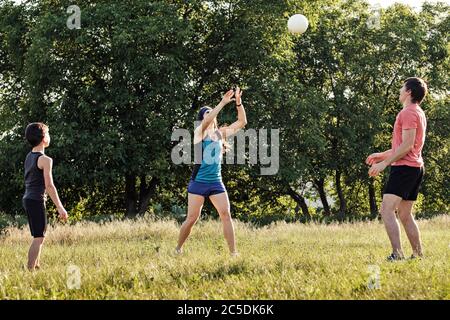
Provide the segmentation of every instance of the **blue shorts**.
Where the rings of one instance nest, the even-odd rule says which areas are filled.
[[[193,180],[190,180],[188,187],[188,193],[200,195],[206,197],[226,192],[225,186],[224,186],[223,182],[217,182],[207,183],[197,182]]]

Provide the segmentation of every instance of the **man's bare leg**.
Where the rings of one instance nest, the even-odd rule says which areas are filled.
[[[413,256],[419,257],[423,256],[420,232],[417,224],[412,213],[412,209],[415,201],[408,201],[402,200],[399,205],[398,212],[399,218],[403,225],[413,251]]]
[[[400,237],[400,227],[396,217],[395,210],[399,205],[402,198],[392,194],[384,194],[380,212],[392,247],[392,251],[394,255],[398,258],[403,258],[403,254]]]

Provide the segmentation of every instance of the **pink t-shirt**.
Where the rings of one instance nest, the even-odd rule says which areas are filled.
[[[427,123],[425,114],[418,104],[411,104],[398,113],[394,126],[392,142],[392,151],[395,152],[402,142],[402,130],[411,129],[416,129],[416,135],[413,148],[402,158],[392,164],[392,166],[396,166],[405,165],[413,167],[422,167],[424,163],[422,156],[422,150],[425,140],[425,136]]]

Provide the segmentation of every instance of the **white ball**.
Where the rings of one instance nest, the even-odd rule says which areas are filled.
[[[309,24],[307,19],[304,15],[298,14],[294,14],[296,15],[291,16],[288,21],[288,30],[292,33],[296,34],[300,34],[304,33],[307,29]]]

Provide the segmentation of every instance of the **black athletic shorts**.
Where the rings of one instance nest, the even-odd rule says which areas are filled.
[[[391,166],[391,169],[388,181],[385,187],[383,194],[392,194],[396,195],[400,197],[404,200],[411,201],[416,201],[418,195],[420,186],[423,180],[424,172],[424,167],[414,167],[403,165],[399,166]]]
[[[23,199],[23,206],[26,212],[28,219],[31,235],[35,238],[44,237],[47,227],[47,220],[45,202],[36,200],[28,199]]]

